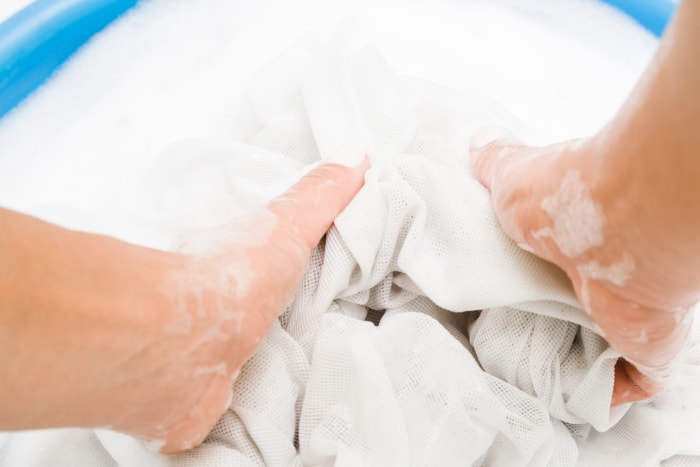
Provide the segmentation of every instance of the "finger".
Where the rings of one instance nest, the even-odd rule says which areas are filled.
[[[494,178],[513,157],[518,157],[521,152],[525,152],[528,148],[521,143],[512,133],[505,129],[497,127],[486,127],[476,131],[472,137],[470,147],[470,157],[475,176],[486,188],[491,189]]]
[[[614,383],[611,406],[617,406],[625,403],[629,403],[648,399],[660,391],[661,388],[654,384],[638,371],[632,364],[621,358],[616,362],[615,371]]]
[[[365,150],[358,147],[344,152],[315,168],[284,194],[269,203],[267,208],[278,217],[278,229],[295,235],[311,249],[315,247],[330,227],[335,218],[342,212],[364,184],[364,175],[370,166]]]

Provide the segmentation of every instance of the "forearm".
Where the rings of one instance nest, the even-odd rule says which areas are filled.
[[[700,197],[700,154],[700,43],[700,1],[684,1],[653,62],[617,116],[597,136],[538,148],[530,148],[502,135],[476,134],[470,149],[475,175],[491,192],[495,212],[504,231],[519,245],[562,268],[568,275],[582,305],[605,339],[626,358],[616,364],[612,405],[646,399],[665,387],[676,370],[677,358],[685,346],[693,315],[691,306],[700,298]]]
[[[152,329],[159,321],[158,313],[167,309],[163,298],[159,296],[157,284],[162,281],[168,265],[176,256],[126,244],[115,239],[66,230],[27,216],[0,209],[0,345],[0,354],[4,356],[0,368],[0,380],[6,382],[0,389],[0,431],[57,426],[92,426],[110,420],[107,405],[115,390],[103,386],[119,368],[106,366],[104,362],[119,362],[149,345]]]
[[[663,268],[672,280],[636,285],[644,292],[657,297],[664,295],[670,299],[668,303],[658,302],[662,307],[687,306],[700,299],[700,243],[697,238],[700,231],[700,59],[700,2],[686,0],[682,4],[653,62],[619,114],[592,142],[597,145],[595,153],[600,154],[601,197],[605,206],[609,233],[616,242],[610,242],[608,247],[621,249],[634,244],[636,269]]]

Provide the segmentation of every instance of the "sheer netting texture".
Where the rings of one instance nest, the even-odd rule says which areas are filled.
[[[606,344],[579,306],[563,273],[515,246],[500,230],[487,192],[472,176],[468,161],[469,138],[476,127],[495,124],[524,131],[510,115],[485,97],[454,92],[417,79],[398,75],[370,45],[347,53],[310,39],[299,44],[264,69],[252,80],[234,141],[188,140],[167,149],[143,184],[149,189],[141,213],[165,232],[181,233],[186,229],[216,224],[281,192],[314,164],[351,146],[364,145],[373,161],[363,189],[339,218],[314,253],[299,292],[235,382],[232,404],[203,445],[186,454],[168,457],[151,453],[142,443],[114,433],[74,430],[32,435],[45,437],[43,452],[28,452],[9,439],[7,459],[23,455],[25,461],[51,459],[51,465],[162,465],[185,466],[244,465],[430,466],[485,465],[693,465],[700,452],[694,433],[700,433],[700,344],[694,339],[684,360],[683,373],[673,388],[649,402],[610,408],[616,352]],[[70,438],[72,454],[60,450]]]

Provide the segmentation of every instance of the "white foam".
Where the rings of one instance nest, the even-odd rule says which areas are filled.
[[[290,4],[276,0],[249,2],[222,0],[182,1],[150,0],[96,38],[57,74],[56,78],[0,123],[0,205],[24,211],[67,226],[115,235],[136,243],[166,248],[177,233],[155,231],[142,219],[134,218],[131,211],[140,200],[130,198],[146,170],[169,143],[192,136],[231,139],[240,99],[254,71],[311,30],[331,36],[351,5],[365,23],[365,33],[398,72],[431,80],[457,90],[483,92],[501,103],[532,129],[533,142],[546,142],[593,133],[613,115],[651,56],[657,41],[626,18],[595,1],[495,1],[379,2],[340,0],[335,3],[307,0]],[[0,12],[8,14],[19,2],[1,2]]]
[[[549,237],[554,241],[565,256],[572,258],[579,256],[591,248],[602,245],[604,240],[604,229],[605,217],[601,207],[592,198],[588,187],[578,171],[572,170],[566,174],[557,193],[542,199],[541,208],[552,218],[553,226],[541,229],[532,233],[535,238]]]
[[[582,278],[607,281],[617,286],[621,287],[625,285],[630,278],[635,269],[635,263],[633,258],[629,253],[624,253],[622,261],[607,266],[603,266],[597,261],[593,261],[585,264],[578,267],[578,271]]]

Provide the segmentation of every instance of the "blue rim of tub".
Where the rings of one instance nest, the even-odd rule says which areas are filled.
[[[0,24],[0,119],[8,112],[49,78],[58,67],[94,35],[126,11],[137,4],[140,0],[36,0]]]
[[[633,18],[643,26],[658,37],[662,35],[673,14],[678,6],[679,0],[602,0],[605,2],[623,11]]]
[[[95,34],[142,0],[37,0],[0,24],[0,119],[50,77],[58,67]],[[678,0],[602,0],[607,3],[625,12],[657,36],[661,35],[677,7]]]

